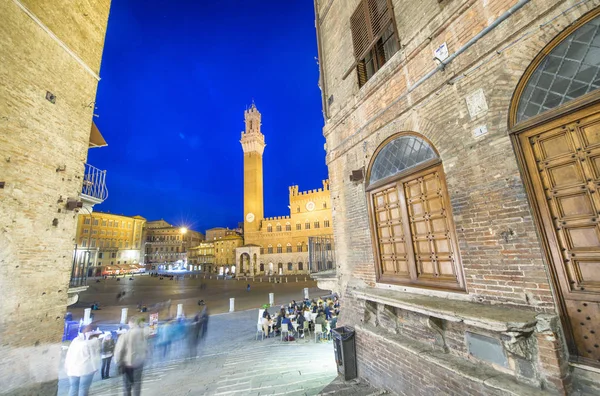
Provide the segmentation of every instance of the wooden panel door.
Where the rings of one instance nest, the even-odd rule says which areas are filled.
[[[376,229],[378,241],[380,273],[383,279],[390,276],[408,279],[410,279],[409,259],[400,204],[400,198],[397,186],[394,182],[391,187],[386,187],[372,194],[372,204],[376,222]]]
[[[422,282],[427,282],[433,285],[446,284],[446,287],[461,287],[462,279],[457,261],[457,247],[455,243],[454,226],[451,219],[447,194],[442,166],[439,165],[412,175],[409,180],[403,181],[407,211],[411,232],[416,264],[417,279]]]
[[[519,138],[538,207],[554,273],[558,282],[566,331],[570,332],[569,336],[571,351],[582,362],[599,365],[600,358],[600,220],[600,105],[522,133]]]

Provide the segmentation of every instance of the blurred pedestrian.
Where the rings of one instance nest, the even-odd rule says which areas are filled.
[[[141,384],[143,368],[147,356],[148,350],[146,336],[144,330],[141,326],[144,319],[138,320],[133,316],[129,321],[130,330],[126,333],[120,336],[116,344],[114,356],[123,374],[124,388],[124,395],[131,396],[133,390],[133,395],[138,396],[141,394]]]
[[[115,343],[110,332],[107,332],[104,337],[102,341],[101,348],[101,354],[102,362],[101,373],[102,379],[107,379],[111,377],[109,375],[111,362],[113,356],[115,347]]]
[[[247,284],[247,292],[250,292],[250,284]]]
[[[68,349],[65,361],[65,365],[66,373],[69,378],[69,396],[87,396],[95,373],[99,369],[100,357],[100,341],[97,337],[102,333],[92,331],[92,324],[88,324],[83,330],[71,343]]]

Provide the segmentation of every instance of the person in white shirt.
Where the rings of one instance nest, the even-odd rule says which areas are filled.
[[[69,377],[70,387],[69,396],[87,396],[94,376],[100,365],[100,341],[98,337],[102,332],[92,332],[92,326],[88,325],[84,329],[71,343],[68,349],[65,361],[65,365],[66,373]]]

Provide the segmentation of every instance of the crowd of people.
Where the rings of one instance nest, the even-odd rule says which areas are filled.
[[[169,359],[171,350],[176,348],[179,354],[185,353],[186,357],[197,357],[199,344],[206,334],[208,322],[208,312],[206,306],[191,319],[180,318],[169,320],[159,325],[155,324],[151,325],[146,322],[145,318],[130,317],[127,331],[121,328],[115,332],[101,331],[92,324],[85,326],[75,339],[70,344],[65,359],[65,370],[69,380],[69,396],[87,396],[96,371],[100,371],[102,380],[111,378],[111,365],[113,358],[118,368],[118,374],[123,375],[124,395],[140,395],[142,374],[144,365],[150,360],[159,361]]]
[[[305,338],[305,330],[314,331],[316,325],[320,325],[324,335],[328,336],[332,329],[336,329],[340,306],[338,298],[335,294],[332,298],[322,299],[305,299],[300,302],[293,301],[286,306],[282,305],[279,310],[273,316],[266,308],[264,311],[260,320],[264,334],[268,337],[281,336],[282,325],[287,325],[288,333],[285,340],[294,340],[295,335],[301,338]],[[306,321],[309,325],[304,325]]]

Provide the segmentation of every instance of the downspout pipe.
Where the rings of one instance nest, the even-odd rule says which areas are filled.
[[[528,3],[531,1],[529,0],[519,0],[518,3],[511,7],[488,26],[482,30],[476,35],[445,60],[441,61],[439,65],[417,81],[405,92],[392,101],[389,105],[382,109],[373,116],[361,127],[349,136],[342,140],[335,148],[328,150],[328,154],[334,152],[349,140],[369,125],[382,114],[386,112],[390,107],[407,96],[435,74],[440,71],[444,70],[447,65],[495,28]],[[315,0],[316,5],[317,0]]]
[[[440,63],[437,67],[428,73],[412,85],[402,97],[414,90],[439,71],[444,70],[447,65],[486,35],[500,24],[503,22],[525,5],[531,1],[529,0],[519,0],[518,3],[513,6],[505,12],[488,26],[481,31],[446,59]]]

